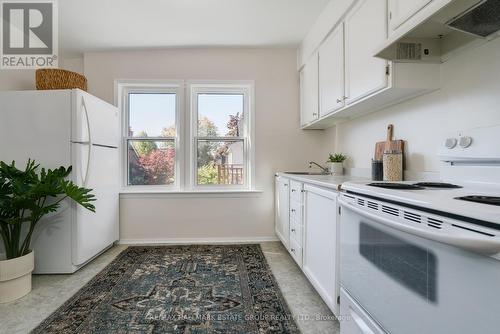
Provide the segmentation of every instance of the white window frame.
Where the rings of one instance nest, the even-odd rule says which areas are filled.
[[[254,190],[254,147],[252,139],[254,138],[254,81],[197,81],[189,81],[187,87],[189,94],[190,116],[191,122],[189,143],[190,141],[190,174],[189,183],[193,191],[211,191],[218,190],[222,191],[241,190]],[[197,142],[204,139],[226,141],[243,141],[243,157],[244,161],[243,168],[244,184],[240,185],[197,185]],[[198,125],[198,113],[197,94],[234,94],[243,95],[244,99],[243,116],[243,136],[237,137],[197,137]]]
[[[183,143],[183,127],[182,112],[184,104],[184,96],[183,81],[175,80],[162,81],[140,80],[121,80],[116,82],[118,101],[118,106],[121,111],[122,137],[122,180],[123,188],[138,190],[173,191],[181,190],[183,161],[184,160],[182,147]],[[162,141],[174,139],[175,143],[174,183],[169,185],[129,185],[128,142],[131,140],[136,140],[139,138],[129,136],[129,94],[133,93],[148,93],[153,94],[157,93],[176,94],[176,106],[175,117],[176,137],[147,137],[148,140],[155,140]]]
[[[174,80],[115,80],[115,103],[121,111],[122,137],[122,185],[125,192],[144,192],[167,193],[186,192],[205,193],[255,191],[255,168],[254,129],[254,81],[242,80],[221,81],[217,80],[198,80],[194,81]],[[129,136],[129,114],[128,97],[130,93],[176,93],[176,132],[175,143],[175,182],[171,185],[128,185],[128,141],[135,138]],[[196,139],[198,127],[197,112],[197,94],[199,93],[215,93],[222,94],[226,93],[243,94],[244,98],[243,139],[244,161],[244,185],[197,185],[197,154]],[[151,140],[166,140],[170,137],[147,137]],[[226,139],[234,141],[234,137],[219,137],[222,141]]]

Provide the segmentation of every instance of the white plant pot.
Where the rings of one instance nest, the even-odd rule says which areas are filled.
[[[28,294],[32,288],[32,276],[31,274],[34,269],[34,254],[32,250],[29,254],[17,258],[6,260],[0,260],[0,303],[7,303],[18,299]]]
[[[343,175],[343,163],[339,162],[329,162],[329,170],[332,175]]]

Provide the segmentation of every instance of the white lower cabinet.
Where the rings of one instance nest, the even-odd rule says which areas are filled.
[[[337,192],[313,186],[306,185],[304,189],[305,193],[304,235],[303,256],[303,271],[317,291],[335,315],[339,315],[339,306],[338,302],[339,290],[338,263],[338,223]]]
[[[303,234],[303,228],[302,224],[299,223],[292,219],[290,222],[290,238],[293,239],[302,246]]]
[[[289,251],[292,257],[301,268],[302,266],[303,262],[303,251],[301,246],[299,242],[292,238],[291,237]]]
[[[340,327],[340,332],[343,334],[386,334],[378,325],[356,302],[344,289],[340,289],[340,312],[341,316]]]
[[[294,260],[299,266],[325,302],[335,315],[339,316],[339,303],[338,246],[338,220],[337,191],[310,185],[277,175],[276,180],[276,216],[275,227],[276,233]]]
[[[288,249],[289,243],[289,226],[290,218],[289,211],[290,195],[289,191],[290,185],[290,180],[276,175],[275,182],[275,232],[278,237]]]

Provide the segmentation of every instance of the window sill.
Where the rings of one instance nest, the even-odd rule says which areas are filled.
[[[214,190],[181,191],[177,190],[168,191],[170,190],[140,189],[122,189],[120,192],[120,198],[145,198],[149,197],[172,198],[201,198],[205,197],[220,198],[233,198],[254,197],[259,196],[264,192],[261,190],[228,190],[226,189]]]

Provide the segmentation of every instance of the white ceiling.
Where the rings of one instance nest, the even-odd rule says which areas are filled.
[[[59,5],[59,43],[61,51],[64,55],[77,55],[87,51],[176,47],[235,46],[240,47],[281,46],[297,46],[329,0],[60,0]]]

